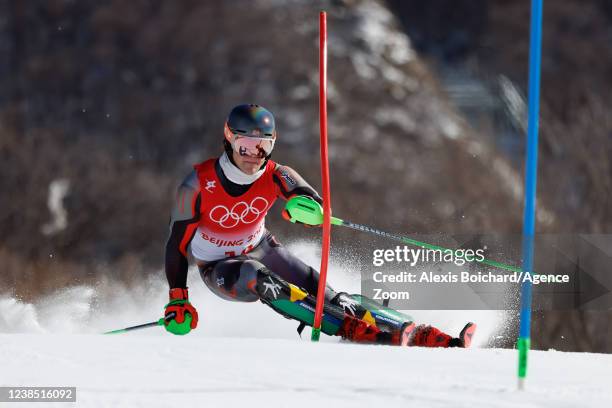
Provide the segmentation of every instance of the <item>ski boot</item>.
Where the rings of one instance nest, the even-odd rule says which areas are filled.
[[[395,329],[387,327],[383,330],[376,326],[358,318],[346,314],[342,325],[337,334],[343,338],[353,342],[362,343],[367,343],[391,345],[407,345],[415,326],[414,322],[404,322],[399,329]]]
[[[408,340],[408,346],[433,347],[453,347],[466,348],[470,347],[473,335],[477,327],[475,323],[469,322],[465,326],[461,331],[458,338],[454,338],[434,327],[427,325],[420,325],[416,327]]]

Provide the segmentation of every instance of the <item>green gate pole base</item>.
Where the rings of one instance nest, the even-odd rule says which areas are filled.
[[[319,328],[314,328],[313,326],[311,333],[311,339],[313,342],[317,342],[319,341],[321,329]]]
[[[519,353],[518,376],[518,386],[519,390],[524,389],[524,385],[527,372],[527,362],[528,352],[530,348],[530,338],[522,338],[520,336],[517,342],[517,346]]]

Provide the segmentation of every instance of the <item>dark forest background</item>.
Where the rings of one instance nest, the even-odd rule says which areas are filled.
[[[403,233],[520,233],[522,212],[522,151],[524,119],[519,97],[526,94],[529,27],[529,1],[476,0],[300,1],[181,1],[141,0],[129,1],[0,1],[0,291],[27,301],[64,286],[95,281],[102,274],[129,284],[161,268],[170,208],[177,185],[193,164],[221,152],[222,124],[230,108],[241,102],[261,103],[275,113],[280,136],[273,158],[293,166],[318,188],[317,15],[320,8],[330,11],[330,151],[334,211],[344,218]],[[544,18],[538,232],[608,234],[612,228],[612,115],[612,7],[608,1],[546,1]],[[535,347],[612,352],[612,316],[609,311],[542,312],[534,316]],[[282,221],[276,210],[267,224],[282,239],[295,238],[296,230]],[[58,224],[49,203],[51,186],[60,191],[67,222]],[[334,235],[335,246],[346,246],[358,235],[345,232]],[[317,238],[317,231],[299,231],[300,236]]]

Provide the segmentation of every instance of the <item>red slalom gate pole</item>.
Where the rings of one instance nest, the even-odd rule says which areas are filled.
[[[311,337],[311,341],[318,341],[320,337],[323,309],[325,297],[326,280],[329,257],[331,228],[331,202],[329,176],[329,168],[327,138],[327,25],[326,12],[321,11],[319,17],[320,28],[319,71],[319,97],[320,129],[320,143],[322,187],[324,218],[323,223],[322,254],[316,304],[315,313]]]

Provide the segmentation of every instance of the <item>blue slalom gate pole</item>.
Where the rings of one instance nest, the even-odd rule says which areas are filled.
[[[540,91],[542,22],[543,0],[532,0],[531,7],[530,52],[529,58],[528,127],[526,150],[525,179],[525,198],[522,251],[523,255],[523,271],[530,274],[533,270],[535,224],[538,146],[539,111]],[[532,302],[532,285],[530,279],[522,282],[521,293],[520,328],[517,346],[519,354],[518,373],[519,389],[523,389],[527,370],[527,358],[530,345],[531,312]]]

